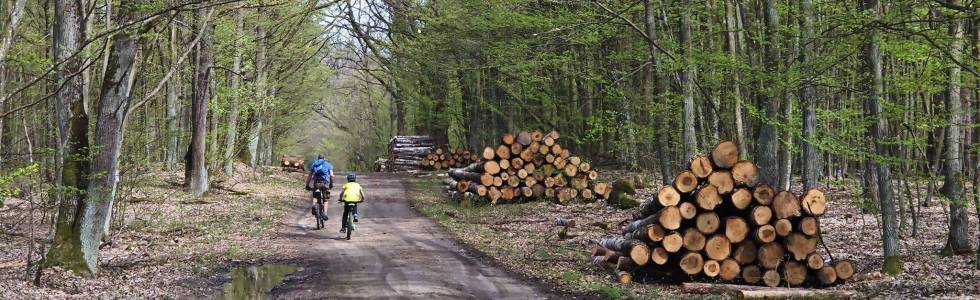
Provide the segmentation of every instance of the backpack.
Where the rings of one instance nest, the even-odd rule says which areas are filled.
[[[323,177],[326,176],[329,171],[327,167],[327,162],[323,160],[318,160],[313,163],[312,168],[315,175]]]

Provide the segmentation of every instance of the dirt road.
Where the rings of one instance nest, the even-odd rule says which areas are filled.
[[[333,190],[334,194],[328,214],[330,218],[324,230],[314,230],[315,224],[309,210],[308,199],[297,196],[295,214],[288,225],[289,242],[295,247],[300,247],[305,259],[298,263],[302,270],[290,276],[283,284],[272,291],[270,298],[421,298],[538,299],[546,297],[538,288],[482,261],[455,244],[436,223],[420,215],[410,207],[404,184],[397,175],[382,173],[360,174],[359,179],[369,198],[360,208],[360,221],[351,241],[344,240],[339,233],[342,208],[336,202],[339,185]]]

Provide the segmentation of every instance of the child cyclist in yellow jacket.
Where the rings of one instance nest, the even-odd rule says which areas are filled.
[[[347,216],[353,209],[354,222],[358,222],[357,204],[363,201],[365,197],[362,187],[356,181],[356,173],[349,173],[347,176],[347,182],[342,187],[339,199],[342,202],[356,204],[354,205],[344,205],[343,217],[341,221],[342,227],[340,232],[346,232]]]

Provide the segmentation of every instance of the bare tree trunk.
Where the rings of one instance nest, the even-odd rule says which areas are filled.
[[[656,21],[656,11],[653,7],[652,0],[644,0],[645,14],[644,13],[645,33],[649,39],[648,46],[650,53],[651,64],[645,70],[645,98],[657,104],[667,88],[667,82],[660,70],[661,62],[659,50],[654,44],[657,40]],[[669,135],[668,128],[663,121],[664,118],[657,117],[654,124],[658,141],[656,144],[662,178],[662,182],[666,185],[673,182],[673,163],[670,155],[667,150],[667,145],[669,145]]]
[[[16,29],[22,17],[26,0],[17,0],[10,9],[7,23],[0,41],[0,109],[3,109],[6,103],[6,68],[5,59],[10,48],[16,36]],[[0,140],[2,140],[4,128],[4,119],[0,117]],[[4,156],[0,155],[0,169],[2,169]],[[0,143],[0,152],[2,152],[5,143]]]
[[[59,182],[64,192],[56,193],[58,198],[58,213],[52,245],[45,260],[46,265],[63,267],[81,274],[89,274],[93,271],[83,258],[80,236],[81,223],[76,221],[87,205],[86,193],[89,170],[88,153],[88,118],[83,107],[82,96],[84,89],[82,78],[78,75],[82,69],[82,57],[74,54],[80,51],[86,37],[83,19],[83,8],[78,1],[55,0],[55,17],[53,51],[56,62],[63,62],[55,70],[55,85],[62,88],[57,92],[55,104],[58,123],[57,164],[61,172]]]
[[[255,70],[256,74],[255,85],[255,90],[257,106],[253,113],[253,128],[249,131],[248,152],[248,160],[250,167],[255,168],[260,164],[259,157],[259,142],[263,126],[262,120],[264,117],[263,112],[265,103],[266,89],[266,39],[265,32],[260,23],[256,27],[256,49]],[[260,9],[259,14],[262,13]]]
[[[231,74],[231,86],[232,94],[228,112],[228,127],[226,136],[224,158],[224,171],[226,175],[232,176],[234,169],[233,164],[238,132],[237,124],[239,115],[240,87],[240,83],[242,56],[242,45],[241,40],[244,36],[244,9],[238,7],[236,17],[236,26],[235,55],[233,65],[233,74]]]
[[[815,80],[810,63],[817,56],[814,43],[812,0],[800,0],[799,4],[802,17],[800,21],[800,44],[801,48],[800,62],[805,77],[799,92],[799,96],[804,108],[803,132],[802,173],[803,190],[807,190],[818,185],[820,177],[822,156],[815,144],[816,134],[816,101],[815,88],[809,81]]]
[[[765,91],[767,86],[774,86],[771,77],[776,71],[776,65],[779,60],[779,55],[776,42],[777,34],[778,18],[775,0],[764,0],[763,4],[765,28],[765,40],[763,44],[763,62],[768,78],[761,84],[757,103],[762,109],[756,149],[756,162],[760,170],[760,182],[778,183],[779,177],[778,146],[778,140],[776,128],[770,119],[775,117],[779,113],[778,102],[771,92]]]
[[[138,32],[134,29],[117,32],[114,36],[107,67],[102,83],[94,141],[100,147],[91,162],[91,176],[87,192],[89,203],[85,208],[81,221],[81,242],[84,259],[92,272],[97,272],[99,247],[103,238],[103,234],[107,233],[117,186],[119,159],[124,133],[124,127],[129,109],[131,88],[136,69],[135,60],[139,46],[133,36],[138,36]],[[128,22],[133,16],[128,6],[124,5],[120,7],[120,21]]]
[[[165,164],[167,169],[173,171],[176,166],[178,158],[180,133],[179,135],[179,124],[180,118],[178,114],[180,106],[178,96],[181,89],[180,84],[181,77],[179,69],[176,74],[167,81],[166,110],[166,127],[167,145],[165,149]],[[169,63],[173,65],[178,63],[179,59],[177,27],[177,22],[172,22],[170,28],[170,39],[169,43],[170,57]]]
[[[201,197],[208,191],[209,187],[206,160],[206,149],[208,102],[208,91],[211,69],[211,56],[213,41],[213,23],[204,17],[207,13],[203,8],[198,11],[199,26],[204,26],[201,39],[197,47],[195,62],[194,89],[192,104],[192,138],[188,151],[190,160],[188,164],[190,177],[185,180],[189,182],[190,193],[195,197]]]
[[[947,242],[941,253],[948,256],[967,253],[971,251],[969,240],[969,219],[967,210],[968,204],[964,194],[963,155],[961,144],[963,140],[960,124],[963,118],[961,91],[960,65],[950,63],[946,102],[946,107],[949,118],[946,130],[945,149],[945,171],[944,182],[941,192],[949,201],[949,212],[948,237]],[[960,20],[950,20],[951,24],[950,32],[952,37],[949,51],[952,58],[958,60],[963,51],[964,22]]]
[[[682,7],[680,14],[680,41],[683,51],[684,70],[681,73],[681,85],[684,97],[683,104],[683,124],[682,133],[684,145],[684,159],[693,157],[698,148],[695,132],[694,81],[694,67],[691,56],[693,48],[691,38],[691,27],[690,14],[691,6],[689,0],[681,0]]]
[[[885,141],[888,137],[888,130],[887,121],[880,102],[885,100],[883,95],[884,91],[883,75],[881,55],[879,51],[879,38],[876,29],[868,29],[865,48],[865,64],[864,71],[869,73],[870,79],[868,83],[869,96],[865,101],[869,116],[877,120],[871,131],[874,144],[873,155],[885,156],[887,152]],[[877,176],[878,195],[882,219],[882,237],[885,260],[883,267],[883,272],[894,275],[903,272],[903,263],[899,251],[896,223],[895,203],[893,195],[890,170],[888,164],[872,161],[872,165]],[[863,0],[862,7],[866,10],[870,10],[875,19],[879,19],[879,12],[880,8],[877,0]]]

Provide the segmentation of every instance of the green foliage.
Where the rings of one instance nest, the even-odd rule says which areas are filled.
[[[0,207],[4,207],[4,199],[18,195],[21,191],[19,188],[13,185],[18,179],[30,176],[38,172],[39,168],[39,164],[33,164],[27,166],[14,169],[12,172],[6,175],[0,176]]]

